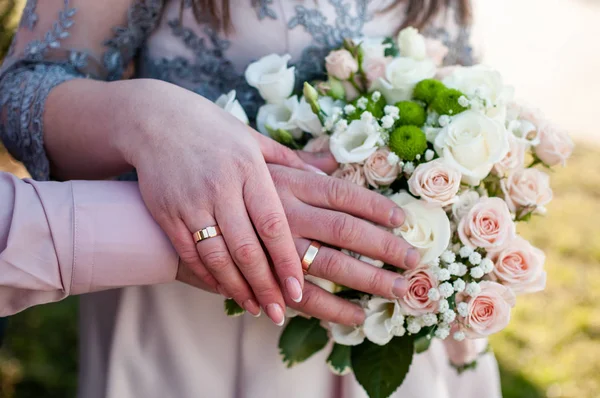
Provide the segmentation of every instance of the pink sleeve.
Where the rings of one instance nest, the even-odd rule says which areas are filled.
[[[30,180],[20,180],[8,173],[0,173],[0,316],[11,315],[34,305],[61,300],[66,296],[135,285],[159,284],[174,281],[177,270],[178,258],[168,239],[145,208],[136,183],[109,181],[37,182]]]

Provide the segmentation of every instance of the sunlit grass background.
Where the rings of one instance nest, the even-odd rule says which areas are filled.
[[[501,366],[503,391],[506,398],[599,398],[600,392],[600,147],[581,140],[566,169],[559,169],[552,175],[555,198],[549,208],[549,216],[535,218],[531,224],[521,226],[520,232],[547,253],[548,287],[544,293],[520,297],[510,327],[491,340]],[[71,397],[75,395],[77,363],[77,298],[71,298],[62,302],[31,309],[11,318],[4,347],[0,351],[0,398],[22,398]],[[0,170],[8,171],[23,177],[27,174],[20,165],[9,158],[4,149],[0,147]],[[5,35],[10,29],[2,30],[2,26],[14,25],[15,19],[2,19],[3,9],[10,1],[0,0],[0,52],[6,42]]]

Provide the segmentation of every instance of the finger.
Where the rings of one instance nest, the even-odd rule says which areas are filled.
[[[215,213],[217,218],[227,246],[235,263],[245,278],[259,303],[274,323],[280,326],[285,322],[285,302],[279,285],[274,275],[260,242],[257,237],[252,224],[245,210],[244,214],[232,212],[233,208],[244,208],[244,204],[241,198],[237,201],[231,197],[217,205]]]
[[[344,212],[386,227],[400,227],[403,223],[405,218],[403,210],[391,200],[382,195],[346,181],[338,179],[300,171],[292,170],[294,181],[291,188],[299,199],[308,204],[318,207]]]
[[[311,169],[307,169],[305,163],[296,153],[296,152],[280,144],[272,139],[261,134],[254,130],[252,130],[252,135],[258,143],[265,162],[275,164],[277,164],[301,170],[315,171]]]
[[[245,183],[243,196],[251,219],[272,261],[281,286],[283,286],[286,296],[297,302],[302,299],[303,275],[300,262],[284,210],[274,186],[266,165],[260,169],[261,170]]]
[[[296,153],[305,163],[317,168],[327,174],[331,174],[338,168],[338,164],[330,151],[316,152],[296,151]]]
[[[294,211],[294,231],[300,236],[352,251],[404,269],[411,269],[418,265],[420,258],[418,251],[411,246],[403,239],[375,225],[344,213],[321,209],[308,206],[303,206]]]
[[[165,231],[169,237],[180,258],[180,262],[185,263],[190,270],[205,284],[216,292],[219,285],[217,281],[207,269],[201,260],[194,241],[192,234],[184,222],[180,219],[176,219],[174,223],[165,227]]]
[[[217,290],[224,296],[233,298],[237,303],[253,315],[259,314],[260,309],[248,284],[233,261],[224,240],[223,236],[215,236],[196,243],[196,247],[202,262],[206,268],[218,282]],[[208,227],[218,225],[212,216],[207,211],[201,211],[197,215],[189,217],[190,223],[191,231],[196,231]],[[234,212],[234,208],[230,211]]]
[[[304,292],[302,301],[298,303],[290,302],[289,306],[294,309],[308,315],[328,322],[332,322],[349,326],[360,325],[364,322],[365,314],[363,309],[359,306],[332,294],[316,286],[309,282],[304,283]]]
[[[404,297],[408,287],[408,282],[403,276],[397,273],[385,270],[358,260],[337,250],[322,246],[319,250],[308,271],[309,274],[345,286],[364,292],[393,299]],[[312,241],[306,239],[298,238],[296,243],[299,254],[303,256]]]
[[[218,293],[216,289],[203,282],[187,265],[182,262],[180,262],[176,278],[176,280],[194,287],[213,293]]]

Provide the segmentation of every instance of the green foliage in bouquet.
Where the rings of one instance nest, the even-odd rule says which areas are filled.
[[[449,115],[453,116],[458,114],[468,109],[467,107],[461,105],[459,99],[465,95],[458,90],[446,88],[438,91],[431,105],[432,110],[433,110],[440,115]]]
[[[413,97],[417,100],[423,101],[427,104],[431,104],[436,97],[438,93],[446,88],[443,83],[437,80],[433,79],[425,79],[418,83],[415,87],[413,93]]]
[[[395,106],[399,108],[399,112],[400,118],[398,124],[402,126],[409,125],[416,126],[420,127],[424,125],[426,121],[426,112],[424,108],[415,102],[409,101],[402,101],[395,104]]]
[[[401,159],[409,161],[415,160],[418,155],[422,155],[427,149],[427,141],[424,132],[418,127],[410,125],[408,126],[402,126],[397,128],[390,134],[389,145],[390,149]]]

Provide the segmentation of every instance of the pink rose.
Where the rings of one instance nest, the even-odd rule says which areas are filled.
[[[511,133],[508,140],[509,142],[509,151],[503,159],[499,162],[495,164],[493,168],[493,172],[498,176],[502,177],[508,172],[520,168],[524,167],[525,155],[527,144],[521,140],[517,140]]]
[[[404,274],[408,281],[408,287],[407,292],[403,297],[399,299],[399,302],[404,311],[409,315],[416,316],[423,315],[427,313],[436,312],[439,303],[430,299],[429,294],[430,289],[438,286],[438,282],[431,272],[427,269],[419,268]]]
[[[390,151],[384,148],[385,149],[380,149],[373,153],[365,162],[363,169],[366,180],[369,184],[375,188],[392,184],[396,179],[401,170],[397,163],[393,165],[389,163],[388,158]]]
[[[485,337],[498,332],[505,328],[509,324],[511,309],[516,303],[516,299],[514,293],[507,287],[494,282],[484,281],[479,283],[481,290],[476,296],[471,297],[468,303],[468,315],[462,320],[465,327],[463,331],[468,338],[478,338]]]
[[[572,155],[574,147],[574,143],[566,132],[556,128],[548,124],[538,130],[538,135],[540,142],[535,148],[535,153],[539,159],[549,166],[554,166],[560,164],[564,167],[567,159]]]
[[[552,200],[553,194],[550,185],[550,179],[548,175],[542,171],[532,168],[515,170],[509,174],[507,178],[501,181],[501,186],[507,204],[512,213],[522,209],[530,209],[539,213],[545,213],[544,206]]]
[[[473,206],[466,216],[461,219],[458,227],[458,231],[461,242],[465,245],[474,249],[478,247],[488,250],[498,250],[504,248],[506,244],[516,236],[515,225],[512,219],[511,214],[507,205],[502,199],[494,197],[493,198],[483,197]]]
[[[347,163],[340,166],[332,175],[334,177],[349,181],[355,184],[362,186],[366,186],[366,180],[363,171],[362,165],[355,163]]]
[[[344,49],[330,52],[328,56],[325,58],[327,71],[329,75],[340,80],[348,80],[352,75],[358,71],[358,64],[350,52]]]
[[[329,143],[330,137],[324,134],[315,138],[310,139],[303,149],[304,151],[309,152],[324,152],[329,150]]]
[[[495,264],[493,275],[498,282],[509,287],[516,293],[531,293],[540,291],[544,289],[546,282],[546,273],[543,268],[545,260],[545,256],[544,252],[533,246],[526,240],[521,237],[515,237],[508,245],[505,249],[494,252],[489,252],[488,256]]]
[[[373,84],[375,82],[379,79],[385,77],[386,69],[391,59],[390,57],[373,57],[365,60],[363,67],[365,74],[369,84]]]
[[[448,47],[443,44],[440,40],[430,38],[426,38],[425,42],[427,57],[431,59],[437,66],[442,65],[444,59],[449,51]]]
[[[451,204],[457,201],[457,195],[460,185],[462,176],[460,172],[448,165],[443,159],[439,158],[432,161],[420,164],[415,170],[408,181],[409,190],[413,195],[418,196],[424,201],[437,204],[444,206]]]

